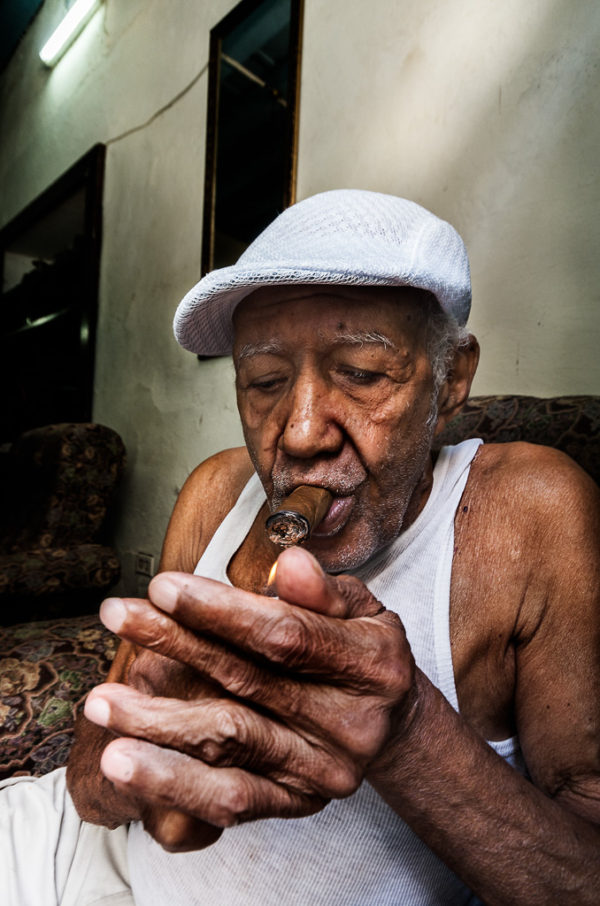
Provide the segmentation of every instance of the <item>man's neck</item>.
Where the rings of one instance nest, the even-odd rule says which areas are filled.
[[[433,485],[433,477],[435,460],[438,454],[431,454],[427,459],[424,471],[416,486],[408,504],[402,524],[401,532],[406,531],[415,521],[424,508],[430,495]]]

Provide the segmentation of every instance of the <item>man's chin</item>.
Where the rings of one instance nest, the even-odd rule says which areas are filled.
[[[402,530],[402,516],[397,512],[386,512],[385,519],[378,521],[360,517],[347,523],[331,534],[319,534],[318,530],[312,535],[306,548],[315,556],[324,570],[329,573],[339,573],[357,570],[367,564],[371,559],[395,540]]]
[[[379,545],[353,544],[355,545],[336,543],[337,538],[311,538],[306,548],[314,555],[323,569],[327,572],[333,574],[346,572],[357,569],[369,561],[379,548]]]

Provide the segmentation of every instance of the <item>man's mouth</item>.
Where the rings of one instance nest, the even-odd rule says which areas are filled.
[[[331,488],[324,480],[323,483],[312,481],[309,486],[313,487],[324,488],[329,491],[333,499],[318,525],[313,526],[310,537],[314,539],[323,539],[337,535],[344,527],[350,518],[356,503],[356,492],[358,488],[351,487],[350,482],[345,482],[347,487]],[[296,488],[307,485],[304,481],[293,485],[286,485],[285,493],[276,493],[271,503],[271,509],[272,513],[285,506],[285,502]]]
[[[294,474],[295,470],[283,468],[275,469],[271,476],[273,495],[270,502],[272,513],[278,510],[293,491],[302,486],[322,488],[330,492],[333,498],[325,514],[317,525],[313,524],[310,536],[316,542],[338,535],[350,520],[355,509],[367,476],[363,468],[354,462],[336,464],[328,469],[310,468],[303,470],[304,474]]]
[[[335,497],[321,522],[314,529],[311,537],[316,538],[323,538],[337,534],[344,526],[348,521],[355,504],[355,498],[352,494],[347,496]]]

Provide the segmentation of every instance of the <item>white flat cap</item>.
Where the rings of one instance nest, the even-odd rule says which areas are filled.
[[[241,256],[236,264],[210,272],[188,292],[177,308],[174,321],[175,338],[184,348],[201,355],[216,356],[230,354],[233,342],[232,316],[237,303],[261,286],[301,284],[385,286],[409,286],[429,291],[436,297],[441,307],[461,325],[466,323],[472,302],[468,256],[462,239],[453,227],[416,203],[394,196],[361,190],[342,189],[321,193],[289,207],[266,228]]]

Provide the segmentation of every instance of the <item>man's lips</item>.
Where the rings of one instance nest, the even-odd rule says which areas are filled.
[[[311,537],[316,538],[320,538],[333,535],[340,531],[349,519],[355,504],[355,500],[354,496],[335,497],[325,516],[318,526],[313,531]]]

